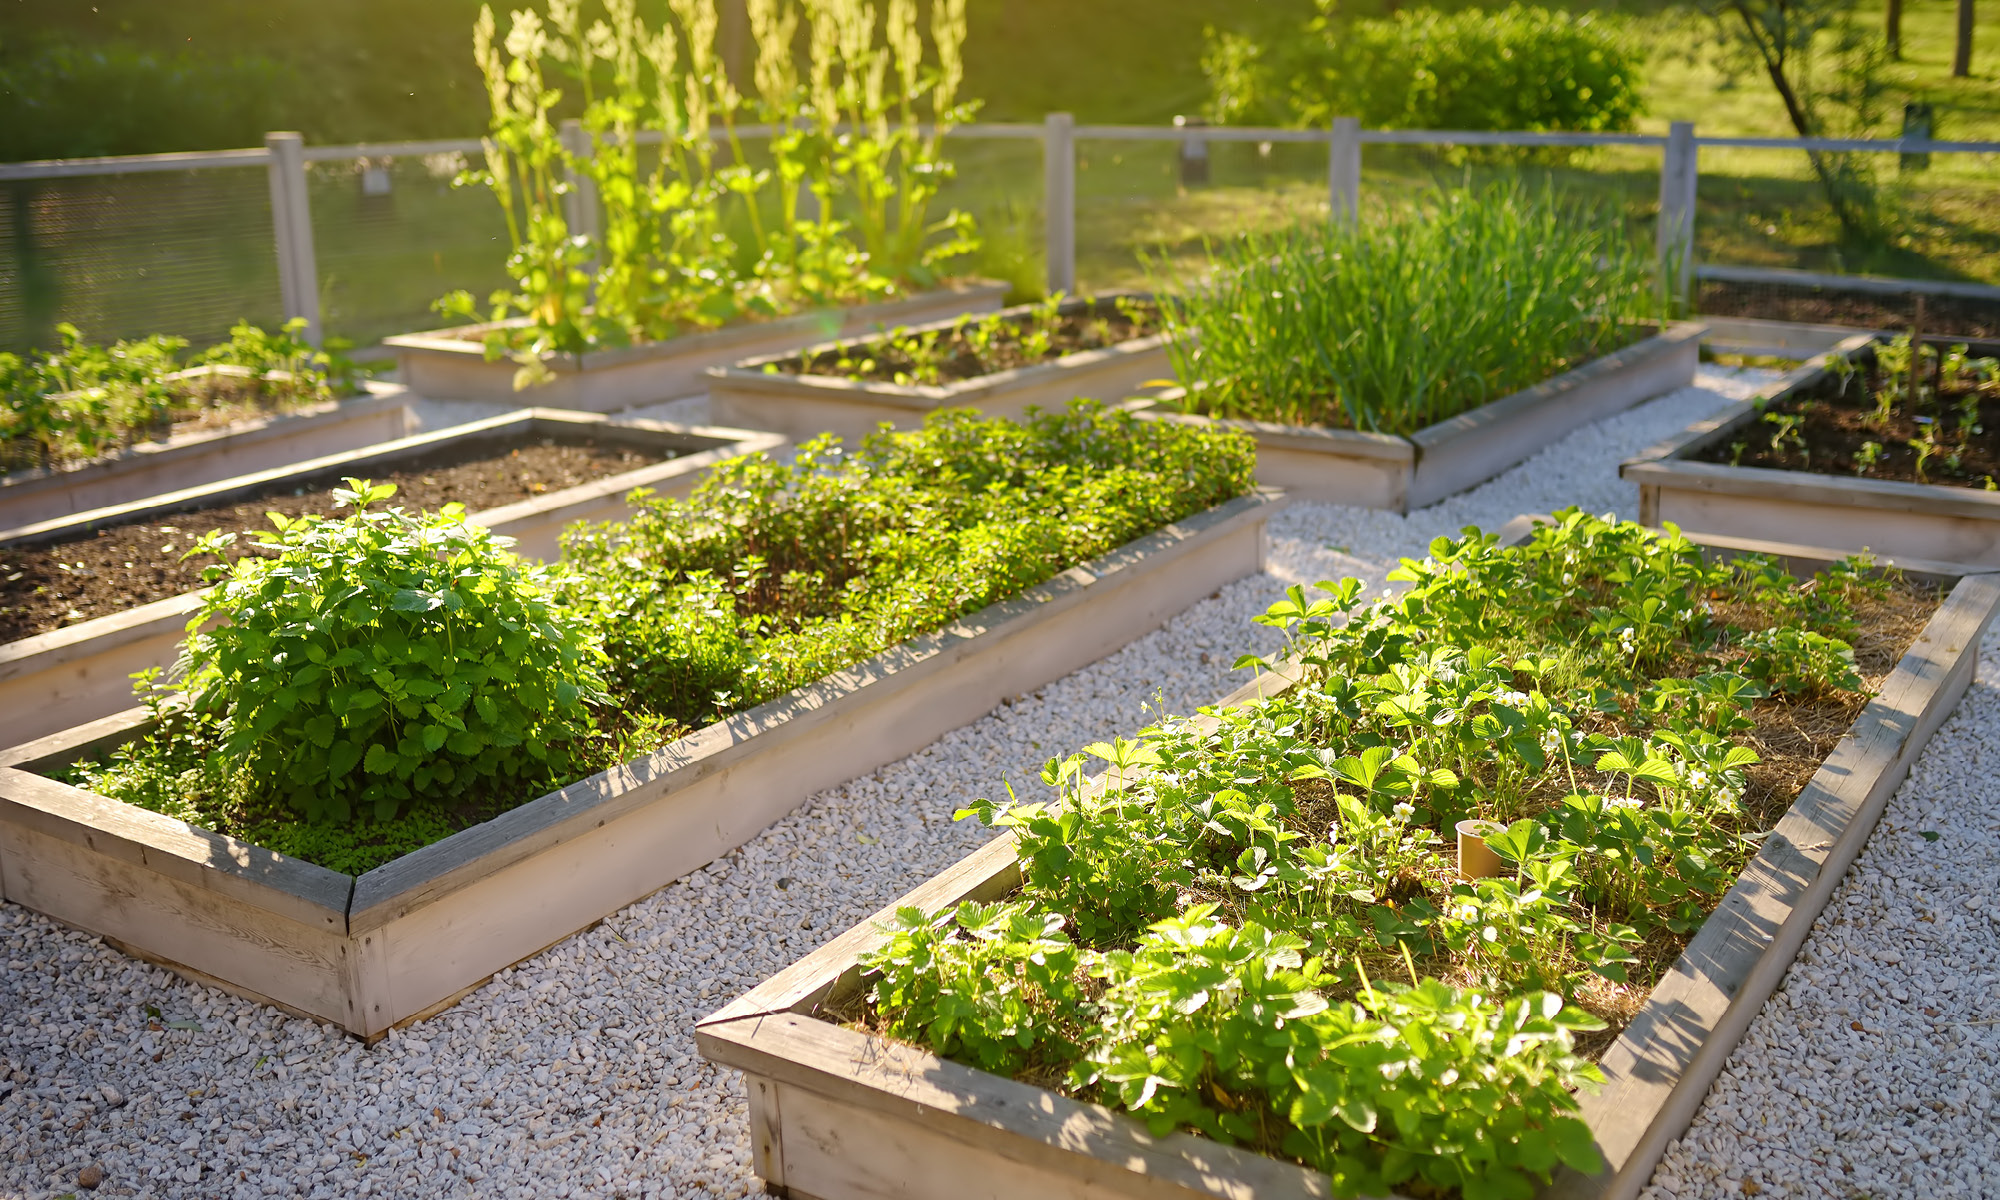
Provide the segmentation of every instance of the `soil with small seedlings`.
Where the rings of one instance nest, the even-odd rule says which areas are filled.
[[[1915,298],[1912,294],[1885,294],[1705,280],[1699,290],[1697,310],[1705,316],[1756,318],[1800,323],[1843,325],[1859,329],[1907,331],[1916,313]],[[2000,338],[2000,302],[1957,297],[1928,295],[1924,297],[1923,332],[1927,335],[1966,338]]]
[[[1892,481],[1946,485],[1985,490],[2000,488],[2000,388],[1975,389],[1970,380],[1955,386],[1940,386],[1931,364],[1927,364],[1922,387],[1928,398],[1914,409],[1908,401],[1908,376],[1892,380],[1870,363],[1843,387],[1836,378],[1767,406],[1764,417],[1693,455],[1696,461]],[[1885,418],[1877,413],[1876,395],[1893,388],[1894,400]],[[1936,448],[1923,460],[1911,443],[1925,441],[1927,435]],[[1794,431],[1773,418],[1803,418]],[[1970,422],[1964,405],[1970,400]]]
[[[182,556],[208,531],[262,534],[273,528],[265,513],[342,515],[331,493],[343,483],[331,478],[220,507],[153,517],[55,543],[0,548],[0,642],[17,640],[201,588],[203,568],[217,561],[205,556],[183,561]],[[379,507],[435,510],[454,501],[477,513],[646,467],[674,455],[622,445],[545,439],[520,446],[484,439],[439,450],[388,470],[368,472],[371,483],[395,483],[398,493]],[[232,548],[233,553],[259,553],[245,537]]]
[[[1070,354],[1096,350],[1162,332],[1158,307],[1150,302],[1104,302],[1047,320],[1037,313],[969,319],[949,329],[896,338],[887,336],[856,345],[783,360],[775,365],[780,373],[829,376],[866,382],[946,384],[1049,362]],[[1025,340],[1044,327],[1049,335],[1046,349],[1036,354]],[[910,352],[909,341],[920,341],[928,369]],[[991,330],[993,336],[981,343],[980,330]]]

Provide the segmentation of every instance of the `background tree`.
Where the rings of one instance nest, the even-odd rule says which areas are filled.
[[[1696,0],[1710,18],[1724,54],[1763,74],[1775,91],[1797,136],[1808,139],[1866,136],[1880,122],[1884,89],[1879,70],[1886,56],[1882,42],[1864,35],[1855,22],[1855,0]],[[1810,150],[1806,154],[1835,217],[1849,236],[1866,237],[1880,232],[1879,198],[1867,160],[1859,155]]]

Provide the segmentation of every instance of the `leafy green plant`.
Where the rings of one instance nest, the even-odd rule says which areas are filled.
[[[1409,1183],[1471,1196],[1527,1196],[1560,1164],[1592,1172],[1598,1161],[1571,1092],[1599,1078],[1571,1039],[1628,1009],[1616,987],[1649,989],[1667,964],[1658,946],[1686,942],[1743,868],[1760,832],[1743,800],[1760,756],[1746,744],[1778,704],[1848,702],[1863,684],[1839,636],[1893,589],[1865,559],[1839,564],[1806,588],[1767,558],[1710,564],[1686,538],[1568,510],[1516,548],[1473,529],[1399,565],[1400,594],[1368,597],[1359,579],[1293,589],[1261,621],[1284,632],[1298,680],[1277,697],[1180,719],[1049,762],[1041,776],[1054,797],[975,802],[964,813],[1012,834],[1022,883],[1002,910],[899,915],[884,952],[869,958],[874,1012],[889,1032],[1045,1085],[1066,1065],[1068,1093],[1129,1109],[1162,1133],[1183,1127],[1327,1171],[1336,1195],[1379,1194]],[[1504,823],[1486,842],[1508,866],[1501,879],[1461,879],[1442,833],[1467,816]],[[1058,969],[1101,981],[1101,990],[1018,983]],[[961,1023],[932,1030],[944,996]],[[1083,766],[1094,755],[1109,768],[1092,779]]]
[[[1042,363],[1056,355],[1099,349],[1160,332],[1163,322],[1158,304],[1149,299],[1125,295],[1099,300],[1088,297],[1072,300],[1059,291],[1033,305],[985,315],[966,314],[939,328],[914,330],[899,326],[876,336],[851,340],[831,348],[764,365],[765,374],[795,373],[829,375],[857,381],[884,380],[905,386],[913,384],[934,386]]]
[[[483,169],[463,174],[460,183],[486,185],[499,201],[510,234],[512,289],[494,293],[483,312],[469,293],[455,292],[438,302],[446,314],[494,325],[517,313],[525,325],[501,325],[485,334],[489,356],[511,355],[523,365],[520,384],[539,378],[542,354],[672,337],[679,332],[819,305],[870,299],[936,283],[947,263],[979,248],[971,219],[956,210],[933,220],[930,206],[953,172],[940,140],[975,107],[960,103],[965,0],[941,0],[931,8],[928,51],[913,3],[893,0],[885,14],[870,0],[752,0],[746,12],[756,44],[755,95],[743,94],[718,58],[716,0],[670,0],[671,16],[655,27],[640,17],[635,0],[608,0],[604,18],[586,24],[578,0],[550,0],[546,17],[533,9],[515,11],[504,39],[487,7],[474,28],[474,56],[487,85],[493,115]],[[571,228],[564,206],[579,178],[591,180],[604,209],[601,234]],[[774,127],[765,156],[747,151],[737,126],[748,115]],[[583,144],[564,144],[557,114],[580,103]],[[810,53],[802,76],[793,46],[802,37]],[[653,138],[660,150],[643,155],[639,143]]]
[[[1471,191],[1439,191],[1410,208],[1351,227],[1321,222],[1217,246],[1209,273],[1159,280],[1155,288],[1182,296],[1164,312],[1176,374],[1187,387],[1186,408],[1211,415],[1406,434],[1534,384],[1633,340],[1624,323],[1649,311],[1651,269],[1615,220],[1578,201],[1513,185]]]
[[[89,342],[73,324],[58,325],[59,349],[32,356],[0,355],[0,469],[56,468],[90,460],[130,446],[138,437],[163,434],[175,423],[206,415],[295,408],[356,388],[359,376],[354,364],[339,354],[316,350],[299,339],[304,321],[293,321],[274,334],[243,321],[233,328],[231,339],[182,361],[186,339],[162,335],[104,346]],[[211,364],[243,368],[240,388],[220,388],[215,381],[183,376],[183,366]]]
[[[916,433],[871,435],[853,454],[829,438],[807,443],[789,465],[756,455],[719,466],[686,501],[639,497],[628,522],[570,531],[565,540],[564,594],[604,629],[619,691],[690,726],[754,706],[1019,591],[1174,520],[1251,489],[1255,455],[1247,439],[1148,421],[1079,401],[1065,413],[1035,413],[1019,424],[952,409],[935,414]]]
[[[414,800],[436,801],[490,781],[569,774],[577,743],[592,727],[589,705],[609,701],[598,673],[603,658],[593,635],[560,613],[543,570],[507,551],[508,540],[464,520],[463,506],[451,505],[431,517],[369,507],[393,495],[393,485],[352,480],[335,497],[356,510],[344,519],[273,517],[272,557],[245,555],[209,571],[216,584],[189,628],[177,690],[191,709],[222,717],[225,733],[216,753],[242,764],[254,786],[290,804],[310,820],[344,821],[360,809],[383,821]],[[207,535],[189,554],[217,553],[236,539],[221,533]]]

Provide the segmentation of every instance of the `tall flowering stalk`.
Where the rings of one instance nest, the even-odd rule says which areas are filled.
[[[514,355],[532,381],[544,353],[658,339],[731,321],[887,296],[937,283],[951,260],[979,246],[971,218],[956,210],[934,220],[931,207],[953,172],[942,139],[976,107],[960,100],[966,0],[938,0],[927,45],[911,0],[756,0],[747,3],[756,56],[747,96],[729,76],[715,47],[720,24],[714,0],[669,0],[670,16],[655,28],[638,17],[635,0],[604,0],[604,16],[585,22],[579,0],[549,0],[546,18],[532,9],[515,11],[504,42],[489,8],[474,26],[474,48],[494,112],[482,170],[466,172],[460,182],[488,185],[501,204],[513,249],[508,268],[515,286],[494,294],[484,315],[465,292],[444,298],[439,307],[472,320],[526,317],[489,335],[489,353]],[[604,207],[599,233],[570,228],[563,199],[586,178]],[[767,163],[745,149],[746,118],[771,126]],[[564,144],[559,112],[580,111],[581,144]],[[573,80],[573,96],[549,81]]]

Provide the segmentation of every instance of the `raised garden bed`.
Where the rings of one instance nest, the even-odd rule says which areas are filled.
[[[142,734],[147,712],[128,711],[0,755],[0,895],[103,936],[127,950],[239,992],[327,1020],[366,1037],[453,1000],[491,975],[741,844],[813,793],[918,749],[1010,696],[1053,680],[1115,649],[1221,585],[1262,567],[1265,521],[1282,499],[1258,492],[1183,519],[1041,584],[767,703],[697,730],[643,758],[568,786],[357,876],[330,871],[56,782],[48,773]]]
[[[1853,338],[1790,374],[1781,384],[1692,426],[1622,465],[1621,475],[1639,486],[1642,521],[1676,524],[1689,531],[1774,540],[1981,566],[2000,566],[2000,490],[2000,413],[2000,386],[1989,367],[1967,366],[1951,381],[1938,379],[1936,369],[1960,345],[1972,359],[2000,355],[2000,342],[1925,341],[1936,352],[1921,381],[1925,398],[1913,407],[1908,400],[1908,347],[1872,333]],[[1881,369],[1885,350],[1895,369]]]
[[[1300,1164],[1192,1134],[1158,1129],[1096,1103],[954,1061],[880,1034],[885,1018],[870,1002],[864,961],[922,964],[970,951],[939,949],[936,958],[878,958],[885,948],[929,945],[915,933],[964,902],[996,903],[1023,889],[1026,870],[1051,888],[1052,847],[1092,845],[1081,833],[1056,835],[1054,821],[1026,812],[1021,818],[1041,857],[1025,865],[1017,835],[1008,833],[699,1024],[696,1043],[705,1056],[745,1072],[754,1167],[773,1192],[822,1200],[908,1200],[959,1195],[971,1178],[996,1195],[1242,1197],[1325,1197],[1355,1190]],[[1848,728],[1612,1042],[1593,1054],[1607,1082],[1575,1097],[1602,1170],[1589,1175],[1563,1168],[1545,1195],[1635,1197],[1669,1141],[1684,1129],[1734,1045],[1777,983],[1903,776],[1972,679],[1982,635],[2000,605],[2000,575],[1908,570],[1907,579],[1940,589],[1942,600]],[[1031,981],[1010,989],[1015,976],[995,958],[991,996],[956,1011],[958,1028],[988,1030],[1007,1014],[1036,1080],[1060,1079],[1060,1036],[1041,1023]],[[1814,550],[1719,539],[1703,547],[1712,562],[1754,551],[1795,572],[1832,566]],[[1171,1019],[1157,1031],[1159,1095],[1178,1095],[1187,1044]],[[1208,1004],[1251,1005],[1226,988],[1229,968],[1190,949]],[[1215,712],[1291,691],[1299,669],[1287,666],[1225,698]],[[1143,757],[1075,793],[1110,806],[1115,788],[1147,781]],[[1217,1071],[1211,1115],[1263,1103]],[[1066,920],[1042,952],[1057,957],[1088,941],[1089,927]],[[1375,1004],[1382,978],[1403,973],[1392,947],[1359,986]],[[984,935],[1004,939],[1050,938],[1032,912],[1009,933],[1003,920]],[[1119,1060],[1127,1103],[1145,1105],[1144,1068]],[[1288,1016],[1308,1017],[1314,1009],[1287,983],[1269,989]],[[1173,1003],[1192,982],[1161,967],[1158,1004]],[[1503,1095],[1474,1124],[1500,1130],[1517,1110]],[[1224,854],[1234,854],[1234,810],[1215,818]],[[1307,1108],[1292,1120],[1360,1122]],[[1128,994],[1091,992],[1094,1004],[1123,1006]],[[1430,1055],[1453,1062],[1457,1047],[1420,1052],[1428,1079]],[[1525,517],[1501,535],[1515,543],[1531,531]],[[1100,868],[1082,857],[1056,877]],[[1197,736],[1221,724],[1212,715],[1190,725]],[[1190,765],[1163,748],[1178,780]],[[1058,978],[1071,960],[1046,958]],[[1117,961],[1092,972],[1127,970]]]
[[[640,345],[579,354],[548,354],[542,359],[552,378],[524,390],[516,391],[517,363],[507,358],[488,360],[483,339],[492,326],[472,326],[388,337],[383,343],[396,349],[400,380],[416,395],[431,399],[523,403],[596,412],[611,412],[700,393],[707,385],[706,370],[752,356],[788,352],[813,343],[890,326],[916,323],[999,309],[1007,286],[974,282],[884,302],[741,324]]]
[[[1110,296],[1013,307],[976,322],[955,318],[845,340],[799,352],[752,358],[707,372],[713,419],[781,432],[800,441],[823,432],[854,439],[884,423],[910,429],[938,408],[969,405],[989,414],[1017,418],[1031,406],[1055,410],[1079,395],[1114,403],[1173,373],[1154,306],[1142,296]]]
[[[180,558],[208,529],[267,529],[264,512],[330,511],[330,489],[350,475],[384,481],[403,474],[407,498],[430,503],[464,502],[480,523],[515,538],[521,553],[552,558],[560,531],[575,520],[610,520],[626,513],[625,495],[636,487],[682,495],[717,461],[782,445],[778,436],[726,429],[611,422],[599,416],[525,409],[512,414],[0,532],[0,629],[13,639],[0,644],[0,709],[9,713],[8,741],[25,741],[106,716],[130,706],[132,672],[171,665],[187,622],[203,605],[199,565]],[[511,455],[523,446],[538,463],[526,473]]]
[[[1164,393],[1146,413],[1165,420],[1217,424],[1249,433],[1258,443],[1258,481],[1300,498],[1408,513],[1484,482],[1577,429],[1693,382],[1704,326],[1682,322],[1537,385],[1404,436],[1316,426],[1296,426],[1242,419],[1220,419],[1170,410],[1187,399],[1181,390]]]

